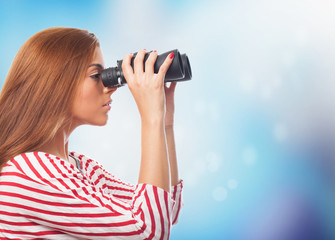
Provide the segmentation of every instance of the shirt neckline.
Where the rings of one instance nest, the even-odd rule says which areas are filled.
[[[80,160],[76,157],[70,154],[69,153],[69,157],[70,157],[76,161],[76,166],[81,173],[84,174],[82,169]]]

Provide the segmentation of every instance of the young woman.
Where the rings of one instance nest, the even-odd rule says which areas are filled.
[[[173,55],[169,55],[156,75],[152,69],[158,52],[153,51],[145,63],[145,72],[143,69],[145,50],[139,51],[134,61],[134,70],[130,65],[132,54],[124,56],[122,68],[130,90],[137,104],[141,119],[141,161],[138,184],[134,185],[127,184],[114,177],[95,161],[83,155],[68,150],[68,142],[71,132],[82,124],[106,125],[111,102],[110,97],[117,89],[104,87],[100,78],[100,73],[104,67],[104,63],[99,43],[94,34],[78,29],[57,27],[44,30],[34,35],[22,46],[13,62],[0,95],[0,238],[19,239],[168,239],[171,225],[177,222],[182,203],[181,198],[182,183],[178,177],[177,163],[173,131],[174,99],[175,83],[167,87],[164,83],[164,76],[173,59]]]

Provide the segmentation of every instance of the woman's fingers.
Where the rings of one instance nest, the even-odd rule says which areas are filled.
[[[152,51],[144,64],[144,58],[146,53],[145,49],[138,51],[134,59],[133,63],[133,67],[131,66],[131,62],[133,54],[126,54],[123,60],[122,67],[123,74],[129,85],[129,81],[132,81],[136,79],[139,81],[144,80],[144,75],[148,76],[154,76],[154,65],[157,58],[157,51]],[[174,54],[173,52],[168,55],[163,63],[160,67],[159,71],[157,74],[156,78],[163,80],[168,69],[173,61]],[[173,84],[169,87],[175,88],[175,84]],[[145,73],[143,66],[145,63]]]
[[[148,58],[145,63],[145,72],[150,75],[153,75],[154,73],[154,65],[156,61],[157,57],[157,51],[155,50],[151,52]]]
[[[158,77],[164,79],[165,77],[165,75],[170,66],[172,62],[174,57],[174,53],[173,52],[171,53],[167,56],[165,60],[161,66],[158,73]]]
[[[146,53],[146,50],[144,49],[139,51],[138,52],[134,60],[134,72],[137,77],[140,77],[143,73],[144,72],[143,65],[144,57]]]

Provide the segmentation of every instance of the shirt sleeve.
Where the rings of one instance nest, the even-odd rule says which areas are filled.
[[[172,198],[175,202],[175,204],[173,208],[171,217],[172,221],[173,226],[174,225],[178,223],[180,212],[184,205],[182,195],[183,184],[183,180],[180,180],[179,184],[172,187]]]
[[[11,181],[6,181],[6,174],[2,176],[2,182],[13,182],[4,188],[6,212],[20,212],[20,216],[24,216],[33,223],[28,227],[33,231],[38,231],[40,226],[45,226],[56,233],[61,232],[78,238],[101,239],[109,239],[113,237],[120,239],[168,239],[172,222],[175,202],[171,194],[157,187],[147,184],[138,184],[131,187],[132,191],[131,201],[123,201],[95,185],[91,178],[84,176],[69,163],[48,154],[35,152],[21,155],[21,159],[16,159],[11,162],[20,170],[15,176],[11,175]]]
[[[132,201],[135,193],[136,185],[129,184],[122,181],[114,176],[104,169],[104,167],[93,160],[89,159],[85,156],[73,152],[71,153],[81,161],[82,167],[86,173],[94,181],[96,185],[103,189],[110,194],[117,198],[126,202]],[[179,214],[184,205],[182,197],[183,181],[182,180],[176,185],[171,187],[171,194],[168,195],[172,198],[174,203],[171,215],[171,222],[173,225],[177,223],[179,218]]]

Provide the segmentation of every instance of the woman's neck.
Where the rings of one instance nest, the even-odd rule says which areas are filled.
[[[43,152],[49,153],[67,161],[71,161],[71,159],[69,160],[68,143],[70,133],[64,130],[59,130],[53,139],[49,142],[40,147],[40,149],[39,150]]]

